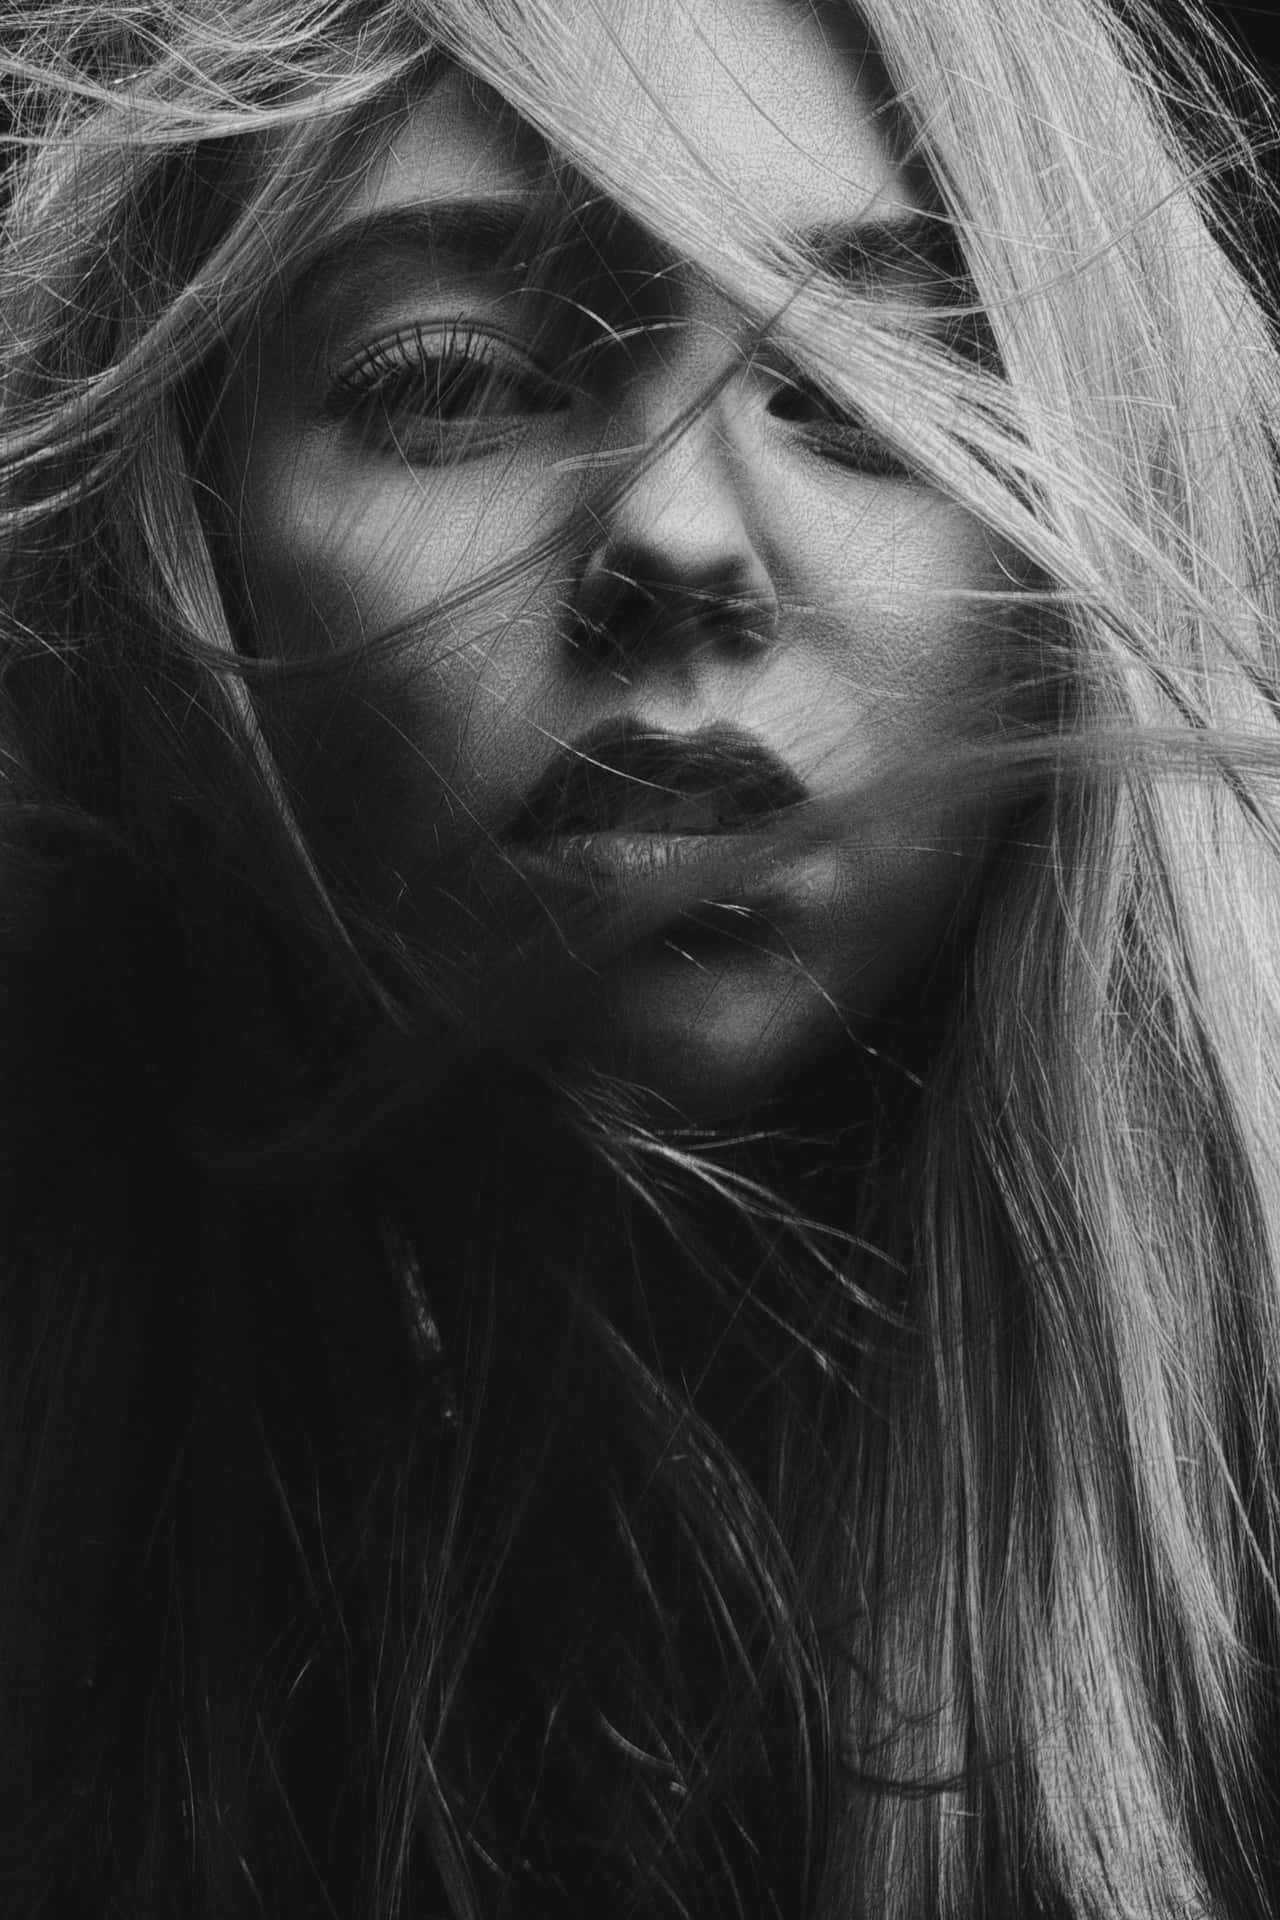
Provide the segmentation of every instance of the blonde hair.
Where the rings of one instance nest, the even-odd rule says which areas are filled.
[[[1280,1172],[1275,534],[1280,371],[1241,213],[1267,193],[1227,96],[1241,78],[1201,20],[1198,57],[1144,6],[1113,14],[1093,0],[869,0],[859,10],[905,146],[955,229],[993,353],[981,366],[825,285],[679,137],[640,167],[622,129],[598,125],[567,13],[547,0],[172,5],[118,27],[49,1],[18,13],[3,62],[12,101],[13,192],[0,288],[4,335],[0,492],[13,820],[73,820],[111,839],[193,926],[191,848],[211,848],[313,970],[301,1025],[403,1052],[414,1015],[395,940],[359,924],[309,848],[255,714],[254,663],[235,644],[192,394],[297,266],[400,98],[448,59],[491,86],[593,185],[711,273],[1027,561],[1027,683],[1051,690],[1052,727],[1009,744],[1007,764],[1033,772],[1021,832],[989,877],[941,1044],[907,1120],[890,1218],[868,1218],[901,1269],[898,1330],[867,1334],[886,1263],[855,1248],[779,1258],[767,1219],[725,1227],[726,1247],[767,1244],[795,1324],[769,1495],[575,1280],[561,1350],[503,1295],[495,1312],[580,1386],[584,1340],[632,1421],[565,1557],[591,1571],[590,1521],[619,1530],[631,1556],[601,1589],[665,1620],[664,1541],[697,1567],[689,1608],[714,1620],[715,1679],[750,1703],[702,1702],[668,1636],[633,1680],[630,1732],[566,1723],[588,1757],[548,1762],[553,1791],[590,1803],[598,1855],[568,1845],[540,1897],[644,1911],[923,1914],[1266,1915],[1280,1896],[1277,1659],[1280,1654]],[[452,1913],[498,1911],[523,1846],[519,1810],[466,1784],[457,1735],[499,1628],[536,1584],[514,1515],[552,1511],[532,1469],[501,1503],[484,1477],[518,1426],[480,1427],[463,1449],[492,1501],[469,1537],[456,1491],[416,1565],[408,1465],[387,1528],[401,1546],[379,1649],[365,1649],[378,1709],[347,1703],[369,1775],[349,1803],[381,1838],[352,1874],[379,1916],[404,1911],[421,1836]],[[133,1842],[83,1829],[75,1859],[88,1887],[107,1859],[128,1909],[240,1911],[250,1886],[273,1914],[315,1909],[303,1855],[328,1815],[299,1812],[299,1848],[257,1832],[289,1717],[272,1695],[265,1711],[223,1647],[229,1718],[180,1716],[156,1742],[208,1763],[175,1815],[157,1787]],[[422,1222],[307,1261],[255,1192],[242,1233],[300,1271],[289,1300],[350,1325],[346,1260],[445,1275]],[[612,1121],[611,1165],[646,1190],[674,1177],[680,1151]],[[33,1318],[30,1378],[46,1345],[71,1361],[97,1322]],[[207,1362],[192,1388],[213,1452],[255,1401],[216,1414]],[[13,1444],[0,1498],[21,1516],[36,1443]],[[564,1487],[574,1485],[553,1420],[518,1398]],[[58,1821],[39,1811],[29,1868],[49,1876]],[[30,1528],[5,1571],[16,1593],[41,1549]],[[334,1430],[377,1434],[353,1387]],[[208,1351],[243,1370],[227,1320]],[[1001,753],[983,748],[974,778],[1001,780]],[[366,1126],[347,1163],[369,1185]],[[897,775],[879,803],[912,803]],[[601,1431],[614,1415],[582,1386]]]

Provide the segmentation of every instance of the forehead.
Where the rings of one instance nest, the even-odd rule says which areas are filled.
[[[589,84],[593,120],[612,131],[611,145],[634,163],[687,146],[713,175],[724,179],[770,220],[792,229],[919,204],[890,147],[888,118],[874,88],[864,39],[844,9],[807,0],[562,0],[559,16]],[[539,189],[545,149],[489,96],[454,73],[405,113],[347,210],[370,212],[429,195],[464,197]]]

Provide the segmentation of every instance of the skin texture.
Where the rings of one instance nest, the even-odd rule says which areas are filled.
[[[768,746],[819,797],[847,790],[894,753],[915,764],[933,752],[947,715],[972,708],[992,683],[994,612],[966,596],[1008,587],[1009,557],[966,510],[891,464],[837,453],[821,403],[799,399],[776,362],[752,351],[751,324],[712,281],[625,220],[599,224],[589,264],[569,252],[513,270],[402,227],[374,244],[369,217],[444,201],[554,202],[540,140],[485,91],[449,73],[390,126],[377,158],[332,221],[330,246],[245,354],[224,400],[223,425],[245,590],[261,644],[307,659],[407,624],[412,638],[314,693],[300,686],[274,696],[274,727],[292,751],[311,832],[377,910],[404,912],[444,950],[503,934],[494,890],[431,878],[505,823],[562,748],[622,719],[680,734],[727,722]],[[721,933],[677,927],[584,981],[571,1050],[622,1071],[693,1116],[726,1115],[771,1094],[903,995],[946,930],[970,862],[956,850],[966,823],[943,802],[788,858],[764,880],[714,892],[739,911]],[[783,0],[695,0],[675,8],[612,0],[609,37],[584,4],[576,38],[594,73],[594,100],[637,160],[685,132],[714,171],[785,229],[903,216],[919,206],[855,47],[835,44],[816,13]],[[501,379],[463,418],[442,429],[425,399],[429,381],[353,414],[344,385],[402,360],[456,349],[455,326],[499,356]],[[554,388],[565,357],[595,326],[578,309],[606,319],[628,343],[597,355],[571,390]],[[688,428],[619,490],[629,457],[710,391]],[[520,385],[530,357],[553,379],[553,400]],[[496,569],[540,542],[538,562],[505,580]]]

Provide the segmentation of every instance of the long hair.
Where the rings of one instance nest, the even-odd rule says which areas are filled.
[[[425,1913],[1269,1915],[1280,1901],[1280,1512],[1280,1129],[1275,700],[1277,358],[1251,267],[1266,193],[1232,100],[1248,83],[1202,24],[1198,55],[1151,10],[1078,0],[870,0],[861,9],[901,143],[955,231],[986,350],[964,355],[830,287],[679,140],[664,157],[597,121],[570,18],[550,0],[269,0],[102,10],[48,1],[3,10],[10,151],[2,329],[4,1233],[0,1294],[0,1882],[12,1913]],[[623,1086],[551,1078],[511,1040],[562,987],[560,944],[485,956],[483,995],[329,856],[302,799],[285,726],[291,687],[352,663],[278,660],[235,579],[234,501],[205,428],[230,358],[296,271],[397,109],[449,62],[496,90],[591,187],[694,260],[1022,558],[1018,724],[947,771],[1019,798],[939,975],[926,1033],[870,1067],[874,1138],[826,1145],[841,1203],[811,1222],[774,1196],[760,1154],[668,1134]],[[910,816],[922,783],[893,767],[848,805]],[[607,953],[635,930],[590,924],[574,940]]]

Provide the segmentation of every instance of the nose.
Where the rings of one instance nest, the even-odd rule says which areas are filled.
[[[772,572],[763,549],[760,503],[747,451],[732,431],[732,398],[724,379],[648,443],[632,472],[619,481],[615,472],[605,497],[592,503],[592,519],[600,534],[582,572],[573,608],[572,639],[578,658],[633,675],[649,668],[696,670],[699,663],[747,662],[769,646],[777,629],[778,601]]]

